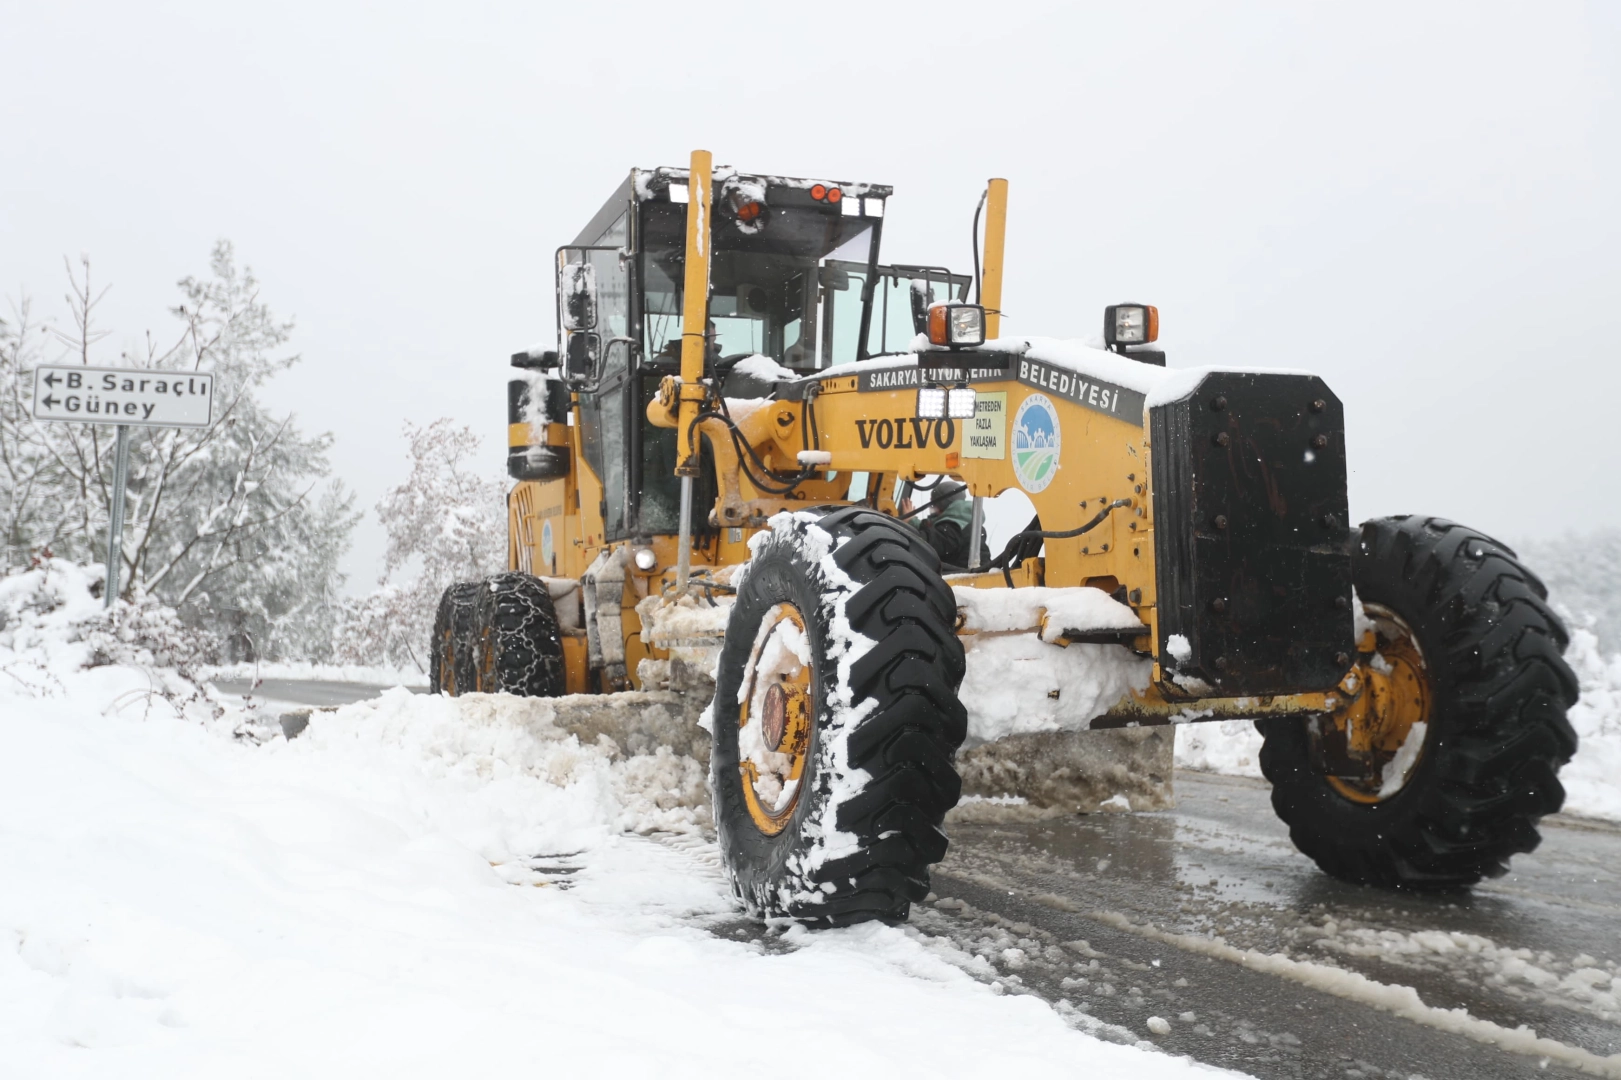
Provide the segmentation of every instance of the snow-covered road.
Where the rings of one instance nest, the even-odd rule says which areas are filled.
[[[1167,813],[1018,820],[1021,810],[978,804],[954,816],[951,852],[936,873],[935,901],[914,914],[912,940],[945,948],[953,963],[996,991],[1036,994],[1082,1030],[1132,1045],[1144,1039],[1201,1061],[1268,1077],[1311,1075],[1513,1077],[1532,1069],[1621,1076],[1621,1025],[1621,988],[1614,983],[1621,957],[1621,827],[1564,817],[1545,823],[1542,849],[1515,860],[1512,874],[1465,894],[1438,898],[1399,896],[1348,887],[1326,878],[1293,849],[1260,781],[1182,770],[1177,775],[1178,808]],[[809,938],[763,931],[734,917],[723,898],[678,916],[678,922],[776,954],[795,953]],[[664,866],[672,849],[686,858],[672,865],[720,887],[715,852],[699,834],[667,831],[646,859]],[[534,863],[557,884],[569,884],[590,860]],[[327,692],[325,684],[288,682],[276,696],[311,701]],[[1228,757],[1246,750],[1247,729],[1229,738]]]

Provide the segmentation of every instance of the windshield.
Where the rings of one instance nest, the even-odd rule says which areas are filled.
[[[844,212],[837,208],[770,206],[763,227],[748,233],[734,221],[717,215],[711,264],[710,318],[716,340],[713,351],[721,358],[762,352],[790,368],[806,372],[858,359],[862,291],[874,254],[877,219]],[[647,203],[641,240],[644,347],[649,362],[661,367],[678,363],[682,316],[681,306],[687,206],[679,203]]]
[[[878,268],[878,282],[873,301],[873,312],[867,340],[866,355],[877,355],[908,351],[918,332],[913,319],[913,290],[920,289],[927,295],[925,305],[951,300],[967,300],[970,280],[966,275],[954,275],[944,268],[913,266],[887,266]]]

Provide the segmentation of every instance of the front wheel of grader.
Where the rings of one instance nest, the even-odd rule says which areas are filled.
[[[712,785],[719,842],[734,892],[752,914],[832,927],[872,919],[899,921],[928,893],[928,867],[945,855],[942,819],[961,793],[952,758],[966,735],[966,713],[956,694],[964,672],[964,651],[954,632],[956,605],[931,548],[902,523],[865,509],[843,508],[824,514],[805,512],[777,517],[749,561],[726,631],[712,710]]]
[[[1366,616],[1357,661],[1339,687],[1340,709],[1304,722],[1282,717],[1256,723],[1264,738],[1259,764],[1273,787],[1272,802],[1297,847],[1330,875],[1353,883],[1422,890],[1460,888],[1505,872],[1509,856],[1536,848],[1538,819],[1561,808],[1564,793],[1555,773],[1575,753],[1576,737],[1564,714],[1577,698],[1577,682],[1562,658],[1567,633],[1546,602],[1546,590],[1509,548],[1476,531],[1436,518],[1398,517],[1365,522],[1353,562],[1353,582]]]

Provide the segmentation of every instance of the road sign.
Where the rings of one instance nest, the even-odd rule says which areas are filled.
[[[32,416],[39,420],[141,426],[207,428],[212,420],[213,374],[144,368],[102,368],[74,365],[70,366],[43,366],[36,368]]]
[[[121,545],[128,467],[130,426],[207,428],[212,420],[213,374],[144,368],[104,368],[71,365],[36,367],[32,416],[37,420],[117,425],[104,591],[106,607],[111,608],[119,592]]]

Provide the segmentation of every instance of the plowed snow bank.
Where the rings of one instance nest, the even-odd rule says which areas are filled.
[[[790,929],[773,952],[730,938],[736,912],[714,863],[624,830],[695,828],[703,783],[697,762],[663,753],[626,756],[609,740],[581,741],[534,708],[496,698],[434,699],[395,690],[376,701],[318,714],[291,744],[245,716],[182,695],[187,681],[136,656],[96,667],[97,614],[84,596],[11,606],[0,640],[0,1076],[289,1077],[562,1075],[711,1077],[742,1031],[768,1031],[786,994],[802,1039],[769,1066],[779,1076],[1022,1075],[1152,1078],[1214,1072],[1171,1058],[1092,1040],[1033,997],[999,996],[964,973],[965,954],[908,929],[873,926],[815,934]]]

